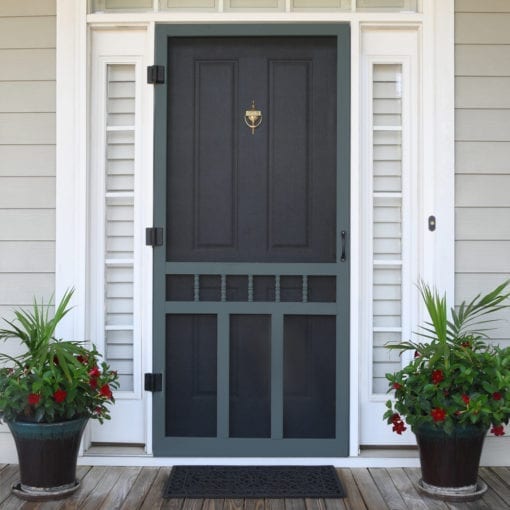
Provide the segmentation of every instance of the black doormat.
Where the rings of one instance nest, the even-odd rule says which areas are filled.
[[[311,498],[344,498],[345,494],[337,474],[333,466],[175,466],[172,470],[163,493],[164,498]]]

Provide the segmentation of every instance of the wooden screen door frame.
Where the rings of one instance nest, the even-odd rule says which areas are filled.
[[[168,37],[198,37],[295,36],[336,37],[337,41],[337,230],[349,229],[349,225],[344,226],[350,216],[350,27],[346,23],[332,24],[254,24],[232,25],[228,24],[207,25],[157,24],[155,34],[155,64],[167,67],[168,59]],[[349,371],[349,347],[350,327],[349,323],[350,279],[349,249],[347,252],[347,261],[339,264],[337,278],[346,285],[337,285],[337,303],[344,302],[346,306],[339,307],[336,322],[337,341],[336,346],[337,377],[336,386],[336,439],[323,440],[320,447],[310,444],[311,448],[303,447],[307,440],[285,440],[286,447],[254,449],[255,457],[343,457],[349,455]],[[166,233],[167,117],[167,90],[168,76],[164,84],[155,85],[154,140],[154,226],[162,228]],[[165,313],[165,282],[166,246],[155,246],[153,264],[153,373],[165,373]],[[170,444],[165,434],[165,396],[163,383],[163,391],[153,393],[153,450],[155,456],[183,457],[192,455]],[[226,447],[219,456],[208,450],[207,441],[202,445],[201,438],[196,438],[193,456],[203,457],[214,456],[236,457],[246,455],[235,450],[235,440],[232,448]],[[342,250],[341,236],[337,235],[337,261]]]

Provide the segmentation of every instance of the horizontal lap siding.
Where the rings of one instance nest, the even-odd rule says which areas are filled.
[[[54,292],[55,256],[55,102],[56,92],[55,81],[56,9],[55,0],[0,0],[0,317],[12,318],[12,307],[31,304],[34,296],[46,299]]]
[[[491,289],[510,276],[510,2],[506,0],[456,0],[455,35],[456,115],[456,303]],[[510,335],[510,328],[503,324],[503,328],[494,332],[492,336],[507,346]],[[508,312],[504,318],[510,318]]]

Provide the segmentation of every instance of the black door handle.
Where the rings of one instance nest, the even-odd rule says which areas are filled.
[[[345,230],[342,230],[341,233],[341,255],[340,260],[341,262],[345,262],[346,260],[346,234],[347,234]]]

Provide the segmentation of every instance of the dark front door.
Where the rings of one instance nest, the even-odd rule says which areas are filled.
[[[339,96],[339,83],[350,79],[339,71],[339,62],[347,52],[343,38],[337,32],[347,27],[335,27],[335,34],[275,36],[279,27],[273,27],[271,35],[189,36],[169,26],[159,28],[160,54],[166,69],[167,82],[156,91],[156,143],[156,162],[155,215],[157,226],[164,226],[164,246],[155,248],[154,364],[163,374],[163,391],[154,395],[154,450],[157,455],[186,456],[339,456],[348,454],[348,288],[347,239],[349,191],[347,157],[348,135],[344,95]],[[259,118],[248,118],[247,109],[260,112]]]

